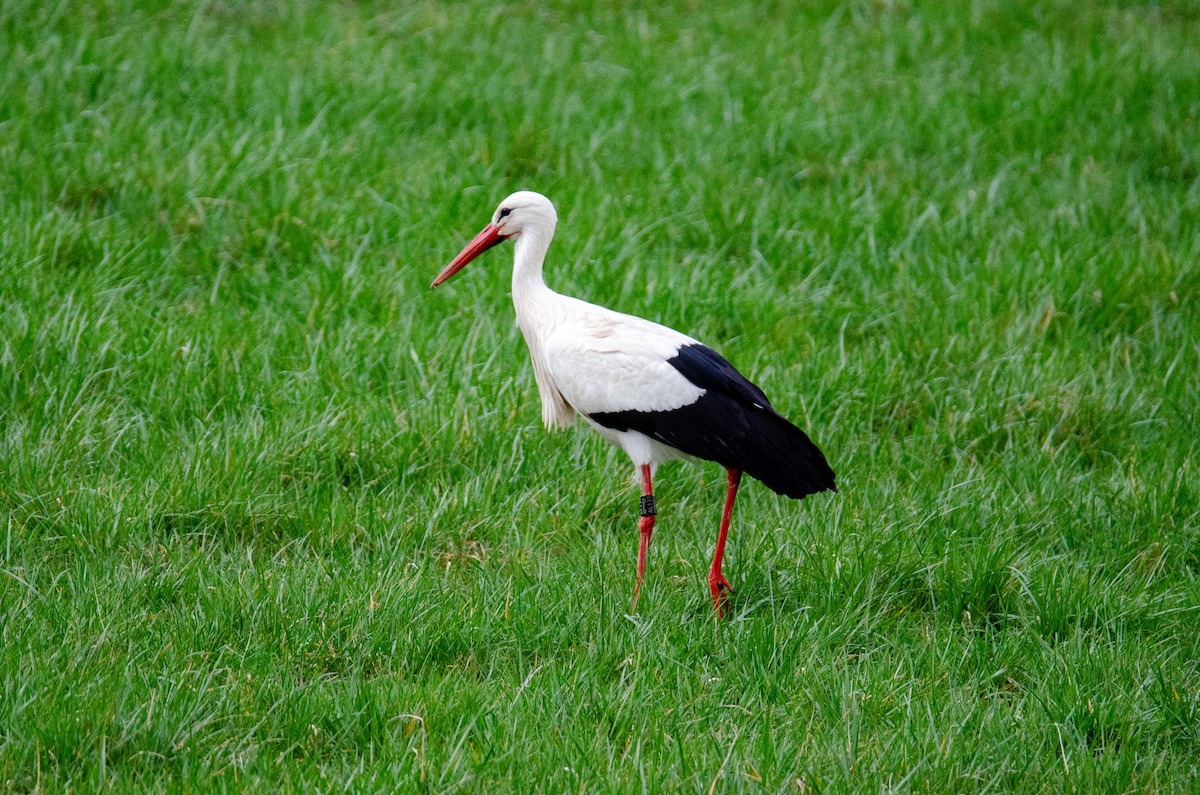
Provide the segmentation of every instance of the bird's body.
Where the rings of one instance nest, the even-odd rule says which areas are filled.
[[[730,488],[710,582],[718,612],[722,609],[719,591],[729,587],[720,572],[720,560],[739,475],[745,471],[779,493],[795,498],[835,488],[833,472],[820,451],[803,432],[775,411],[762,391],[711,349],[692,338],[660,324],[600,307],[553,291],[545,283],[541,268],[557,222],[553,205],[539,193],[519,192],[504,200],[491,223],[441,273],[432,286],[442,283],[489,247],[512,237],[516,244],[512,282],[512,295],[518,324],[528,346],[541,399],[543,420],[548,428],[568,427],[578,413],[606,440],[624,450],[641,473],[644,487],[638,578],[640,587],[654,515],[651,479],[655,467],[668,459],[685,456],[717,461],[730,472]]]

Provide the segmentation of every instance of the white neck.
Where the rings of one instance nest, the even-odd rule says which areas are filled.
[[[544,226],[530,225],[516,238],[512,282],[512,295],[517,321],[529,349],[535,377],[542,402],[542,418],[547,427],[566,427],[572,422],[575,412],[562,396],[551,374],[544,343],[547,336],[565,315],[567,299],[547,287],[543,278],[543,262],[553,236],[554,226],[552,221]]]
[[[531,226],[523,231],[516,237],[512,281],[512,295],[518,321],[522,328],[528,328],[533,317],[534,306],[546,298],[555,295],[546,285],[543,276],[543,262],[553,236],[553,227],[546,229]]]

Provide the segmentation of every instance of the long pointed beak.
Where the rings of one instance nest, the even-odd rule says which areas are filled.
[[[474,259],[487,250],[504,241],[506,237],[501,234],[497,225],[489,224],[479,232],[441,272],[431,284],[431,289],[437,287],[452,277]]]

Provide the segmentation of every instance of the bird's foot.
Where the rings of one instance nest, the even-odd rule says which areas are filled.
[[[712,595],[714,605],[718,618],[724,618],[724,609],[727,605],[728,601],[728,594],[734,593],[734,590],[723,574],[719,572],[710,572],[709,577],[709,584]]]

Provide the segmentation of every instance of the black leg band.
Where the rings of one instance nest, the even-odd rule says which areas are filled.
[[[642,517],[655,516],[657,512],[656,507],[656,501],[653,495],[647,494],[640,497],[640,514]]]

